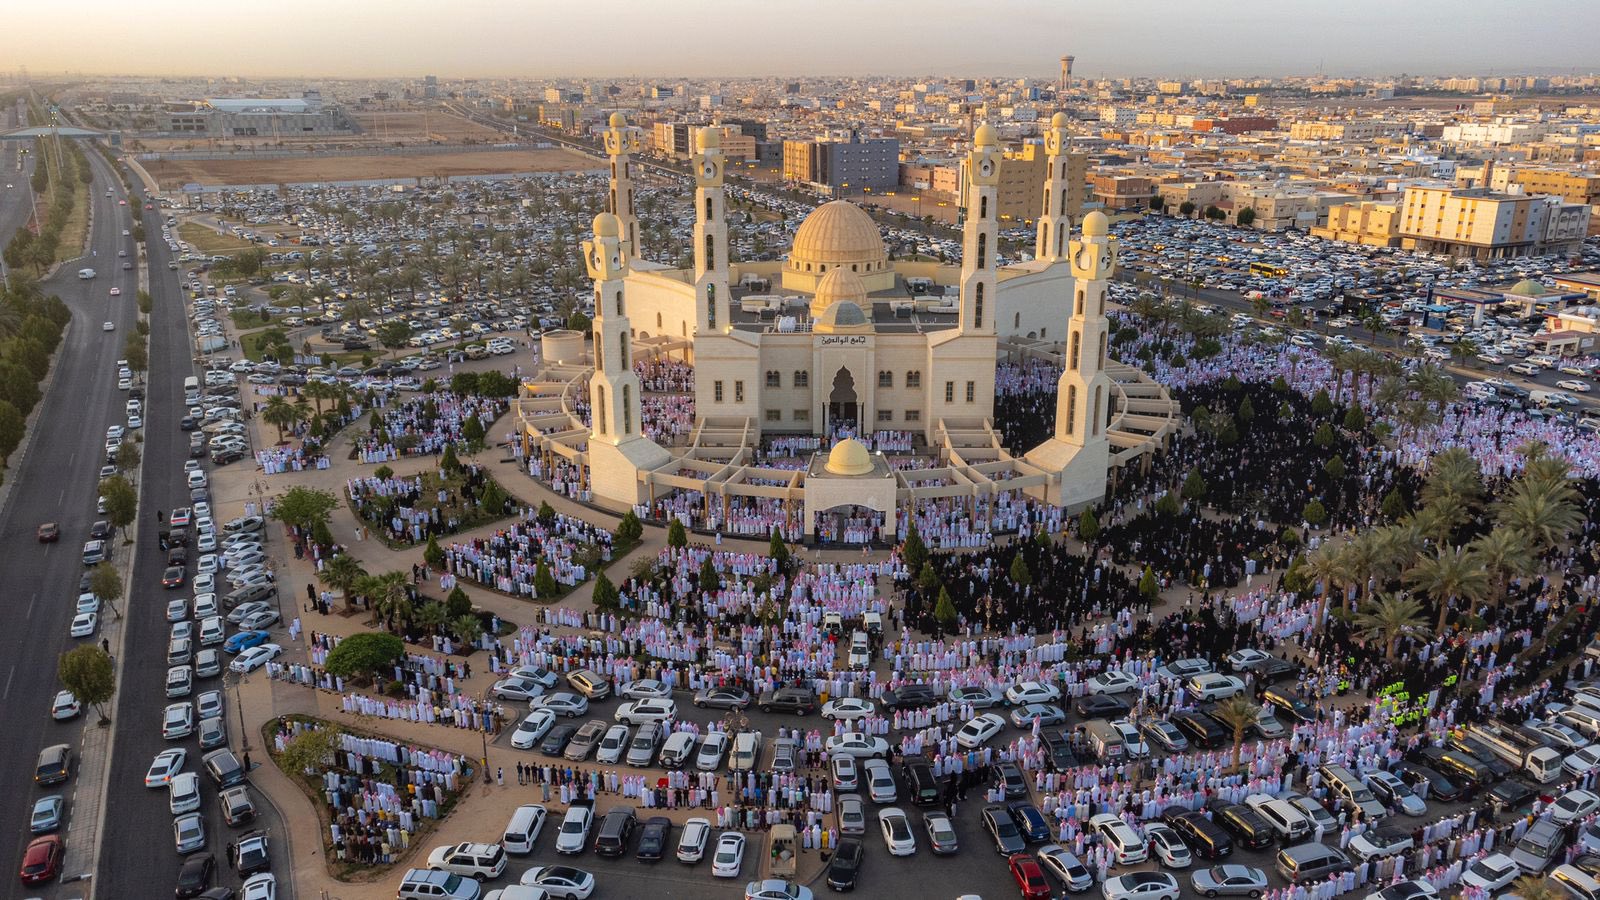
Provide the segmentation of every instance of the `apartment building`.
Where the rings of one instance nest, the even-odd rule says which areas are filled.
[[[1590,207],[1566,203],[1560,198],[1496,192],[1485,188],[1462,189],[1445,186],[1408,186],[1401,204],[1401,246],[1407,249],[1485,259],[1513,256],[1574,252],[1588,230]]]
[[[1356,121],[1304,121],[1291,124],[1289,137],[1293,140],[1349,142],[1374,140],[1386,131],[1384,123],[1374,120],[1358,120]]]
[[[1312,228],[1310,234],[1320,238],[1377,247],[1396,247],[1400,245],[1399,222],[1400,216],[1398,204],[1362,201],[1355,203],[1340,204],[1329,207],[1326,225]]]
[[[1156,195],[1155,186],[1151,178],[1144,176],[1108,174],[1095,174],[1088,176],[1092,197],[1109,209],[1115,210],[1147,208],[1150,198]]]

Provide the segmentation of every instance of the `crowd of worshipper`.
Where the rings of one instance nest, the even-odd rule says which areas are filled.
[[[420,544],[431,538],[445,536],[507,514],[515,505],[483,467],[466,462],[457,473],[429,470],[406,476],[396,475],[380,478],[375,475],[349,478],[346,483],[346,493],[358,517],[380,532],[391,543]]]
[[[442,546],[445,555],[440,567],[444,574],[525,599],[545,598],[588,580],[599,564],[611,560],[612,534],[607,529],[570,516],[551,511],[544,515],[530,508],[513,524],[488,536]]]
[[[665,358],[655,358],[636,361],[633,367],[634,372],[639,379],[642,391],[646,393],[675,394],[693,394],[695,382],[693,366],[682,361]]]
[[[392,864],[405,855],[414,836],[430,822],[444,817],[470,775],[468,760],[454,753],[352,734],[338,728],[338,747],[329,764],[301,773],[314,788],[330,819],[324,846],[337,862],[368,866]],[[286,718],[279,719],[273,737],[274,754],[280,756],[295,738],[310,731],[334,728],[329,724]]]
[[[904,594],[906,622],[919,631],[932,635],[981,633],[992,629],[1046,632],[1076,627],[1081,621],[1111,615],[1140,603],[1137,585],[1121,571],[1106,562],[1072,553],[1061,543],[1036,540],[1018,540],[1004,546],[991,546],[980,551],[932,555],[927,565],[934,577],[933,582],[923,583],[924,573],[906,571],[899,585]],[[941,621],[938,606],[942,594],[949,594],[955,618]],[[1020,583],[1012,579],[1012,572],[1020,574],[1027,573]]]
[[[487,434],[491,424],[509,409],[510,402],[508,398],[469,394],[460,394],[447,390],[436,390],[385,404],[374,410],[376,421],[366,434],[353,437],[353,455],[364,463],[391,462],[406,456],[439,455],[449,445],[463,443],[463,428],[469,419],[475,419],[481,428],[479,435]]]

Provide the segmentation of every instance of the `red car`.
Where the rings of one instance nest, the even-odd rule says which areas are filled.
[[[37,528],[37,537],[39,542],[44,543],[58,541],[60,534],[60,529],[57,523],[51,522],[42,524]]]
[[[59,876],[64,856],[64,846],[61,838],[56,835],[49,835],[34,840],[27,846],[20,871],[20,878],[23,884],[32,885],[52,880]]]
[[[1025,853],[1017,853],[1008,858],[1008,866],[1024,900],[1051,900],[1051,886],[1039,863],[1032,855]]]

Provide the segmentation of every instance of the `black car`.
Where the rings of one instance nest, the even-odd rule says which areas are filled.
[[[1040,738],[1046,752],[1046,763],[1053,771],[1060,772],[1077,767],[1081,764],[1072,750],[1069,736],[1066,730],[1061,728],[1041,729]]]
[[[1427,799],[1436,799],[1443,802],[1453,802],[1470,797],[1470,792],[1446,776],[1427,766],[1413,762],[1402,762],[1392,767],[1391,771],[1414,789],[1427,784]]]
[[[547,733],[540,746],[540,752],[549,755],[560,755],[564,750],[577,730],[577,726],[570,724],[557,724]]]
[[[223,449],[212,452],[211,457],[211,461],[216,465],[225,465],[243,458],[244,454],[243,451],[235,449]]]
[[[1301,669],[1299,665],[1285,660],[1272,658],[1250,668],[1260,682],[1270,682],[1296,676],[1300,673]]]
[[[1529,805],[1536,796],[1537,792],[1517,781],[1506,779],[1487,791],[1488,804],[1497,815],[1516,810]]]
[[[186,415],[180,419],[180,429],[183,431],[195,431],[200,425],[193,416]]]
[[[215,860],[210,854],[190,856],[183,863],[178,874],[175,891],[175,898],[195,898],[211,886],[215,871]]]
[[[1009,800],[1026,797],[1028,792],[1028,782],[1016,765],[1010,762],[1003,762],[993,766],[991,781],[992,785],[1003,789],[1005,798]]]
[[[647,820],[642,827],[636,853],[636,859],[647,861],[659,861],[664,855],[672,823],[665,817],[657,816]]]
[[[920,755],[912,755],[904,758],[902,765],[902,774],[908,786],[908,791],[913,802],[919,806],[937,806],[941,798],[941,792],[937,779],[927,758]]]
[[[1227,832],[1200,812],[1189,810],[1180,806],[1169,806],[1162,811],[1161,821],[1173,828],[1184,842],[1197,856],[1212,861],[1224,859],[1232,853],[1232,839]]]
[[[90,532],[90,538],[98,540],[104,540],[109,538],[112,533],[112,528],[108,520],[98,520],[93,523]]]
[[[849,891],[855,888],[863,856],[863,847],[860,839],[846,838],[839,842],[827,869],[827,885],[835,891]]]
[[[780,688],[762,693],[756,705],[765,713],[791,713],[802,716],[816,711],[818,707],[816,694],[808,688]]]
[[[1277,836],[1270,824],[1251,808],[1242,804],[1219,803],[1212,801],[1213,820],[1232,836],[1234,840],[1249,849],[1261,849],[1272,845]]]
[[[920,684],[910,684],[886,691],[882,699],[882,704],[889,709],[907,709],[920,708],[937,704],[942,698],[941,694],[931,686]]]
[[[1266,706],[1274,709],[1296,722],[1311,722],[1317,718],[1317,708],[1295,692],[1273,688],[1264,692],[1262,698]]]
[[[1212,750],[1223,745],[1228,741],[1228,733],[1226,728],[1210,716],[1196,712],[1181,712],[1172,715],[1169,720],[1176,727],[1195,745]]]
[[[1078,698],[1074,703],[1074,710],[1080,718],[1120,718],[1126,716],[1131,710],[1129,704],[1118,698],[1103,694],[1092,694]]]
[[[1461,735],[1451,735],[1447,742],[1452,747],[1476,759],[1488,768],[1496,780],[1503,779],[1516,770],[1481,742]]]

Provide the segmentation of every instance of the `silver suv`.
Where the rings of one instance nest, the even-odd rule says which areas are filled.
[[[397,895],[400,900],[477,900],[480,892],[479,882],[453,873],[423,869],[412,869],[407,871],[400,884]]]

